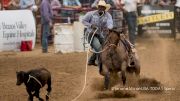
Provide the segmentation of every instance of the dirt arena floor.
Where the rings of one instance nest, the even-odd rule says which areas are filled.
[[[120,98],[114,95],[116,93],[112,93],[112,91],[103,91],[103,77],[98,74],[98,68],[93,66],[88,66],[87,80],[87,84],[84,92],[80,98],[75,101],[180,101],[180,81],[179,77],[180,71],[180,39],[175,41],[171,38],[161,38],[157,35],[150,35],[152,36],[142,38],[138,38],[137,43],[137,48],[140,59],[141,65],[141,70],[140,79],[146,78],[148,81],[153,79],[161,83],[163,88],[164,88],[162,92],[138,91],[134,91],[136,96],[132,97],[122,97]],[[41,53],[41,48],[38,44],[35,49],[31,52],[24,52],[20,53],[10,52],[1,52],[0,55],[0,101],[27,101],[28,95],[25,89],[25,85],[16,86],[16,71],[24,70],[25,71],[36,68],[44,67],[48,69],[52,74],[52,91],[50,97],[50,101],[70,101],[78,95],[82,89],[84,82],[84,78],[86,59],[86,52],[78,53],[59,54],[55,54],[53,46],[50,46],[50,50],[48,54]],[[46,90],[45,86],[41,91],[41,97],[45,98]],[[127,84],[132,85],[133,79],[131,82],[130,75]],[[36,98],[35,101],[39,101]]]

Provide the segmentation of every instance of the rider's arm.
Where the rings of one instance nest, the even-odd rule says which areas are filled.
[[[91,11],[90,13],[89,11],[84,17],[82,20],[83,25],[85,25],[87,27],[91,27],[92,24],[90,22],[92,15]]]
[[[108,14],[107,27],[108,29],[112,29],[113,27],[113,21],[112,17],[108,12]]]

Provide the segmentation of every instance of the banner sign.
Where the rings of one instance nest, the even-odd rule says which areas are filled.
[[[0,11],[0,51],[20,51],[21,41],[32,41],[32,49],[34,48],[35,44],[36,33],[35,20],[33,15],[31,11],[29,10],[7,10],[3,11]]]
[[[145,5],[143,6],[139,8],[138,7],[138,12],[140,17],[138,19],[138,32],[140,35],[147,32],[147,33],[151,33],[166,34],[171,34],[173,35],[175,30],[174,27],[174,6],[155,6],[149,5]]]
[[[138,25],[152,23],[163,21],[170,20],[174,19],[174,12],[167,12],[165,13],[152,15],[143,17],[139,17],[138,20]]]

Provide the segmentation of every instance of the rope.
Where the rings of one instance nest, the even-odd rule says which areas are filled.
[[[81,91],[77,97],[76,97],[72,100],[70,101],[76,101],[83,93],[86,87],[87,81],[87,72],[88,62],[89,54],[88,56],[89,53],[90,45],[92,42],[93,38],[96,33],[98,29],[97,27],[93,34],[90,40],[90,44],[89,42],[88,45],[89,43],[87,52],[86,65],[85,74],[84,81],[84,85]],[[92,31],[89,33],[88,34],[88,38],[89,36],[89,35]]]
[[[105,48],[103,50],[99,51],[98,52],[91,49],[90,48],[90,52],[96,53],[98,53],[96,54],[101,53],[107,50],[109,47],[113,46],[117,47],[116,46],[115,44],[111,44],[109,45]]]
[[[27,82],[28,83],[32,77],[38,84],[39,82],[39,84],[42,88],[42,85],[40,81],[36,78],[33,76],[29,75],[29,78]]]

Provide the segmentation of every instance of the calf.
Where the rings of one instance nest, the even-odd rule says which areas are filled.
[[[17,80],[16,86],[17,85],[21,85],[23,83],[25,84],[27,92],[28,92],[29,96],[28,101],[33,101],[33,96],[35,96],[40,100],[38,101],[43,101],[43,99],[39,96],[40,88],[41,88],[46,84],[48,85],[47,92],[48,92],[46,96],[46,100],[50,99],[49,98],[49,95],[51,91],[51,75],[49,71],[47,69],[43,68],[38,68],[40,69],[34,69],[27,72],[22,71],[16,72]]]

